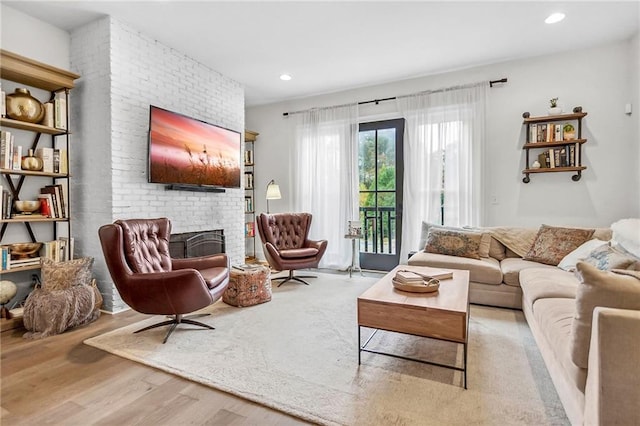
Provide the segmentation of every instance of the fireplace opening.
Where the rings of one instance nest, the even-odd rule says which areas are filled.
[[[175,234],[171,234],[170,238],[169,247],[170,254],[172,258],[187,258],[211,255],[221,253],[225,253],[225,242],[224,229],[215,230],[192,232]]]

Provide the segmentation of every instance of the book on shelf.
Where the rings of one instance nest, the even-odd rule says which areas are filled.
[[[2,210],[3,214],[2,219],[10,219],[11,217],[12,210],[13,204],[13,197],[12,193],[7,190],[3,189],[2,192],[2,203],[3,207]]]
[[[54,102],[50,101],[43,104],[44,108],[44,116],[43,120],[41,124],[45,126],[53,128],[54,126]]]
[[[49,147],[40,147],[35,150],[35,156],[39,158],[43,161],[43,166],[42,171],[46,173],[53,173],[54,169],[54,149]]]
[[[59,149],[59,173],[66,174],[68,174],[68,151],[65,149]]]
[[[558,123],[555,127],[555,132],[554,141],[562,141],[563,139],[563,126],[559,124]]]
[[[537,142],[545,142],[547,138],[547,124],[543,123],[542,123],[538,125]]]
[[[30,213],[26,212],[24,213],[15,213],[11,214],[11,218],[14,219],[40,219],[48,217],[39,212],[34,212]]]
[[[10,266],[9,263],[9,247],[7,246],[1,246],[0,249],[0,269],[3,270],[8,270]]]
[[[10,259],[8,263],[8,269],[30,266],[35,266],[40,265],[40,257],[33,257],[35,258],[15,259]]]
[[[555,160],[555,156],[554,149],[552,148],[550,148],[548,152],[549,156],[549,166],[550,168],[554,168],[556,167]]]
[[[576,145],[570,145],[568,146],[569,152],[569,164],[571,167],[575,167],[576,165],[576,160],[575,155],[576,149]]]
[[[13,135],[8,131],[2,130],[0,133],[0,168],[5,169],[12,169],[13,153]]]
[[[54,149],[53,152],[53,173],[60,173],[60,150],[58,149]]]
[[[534,124],[530,124],[529,131],[529,142],[534,143],[538,141],[537,136],[538,127],[536,123],[532,123]]]
[[[249,222],[245,223],[245,236],[248,237],[254,237],[255,235],[255,226],[254,222]]]
[[[63,130],[67,130],[67,108],[66,99],[63,92],[58,92],[54,100],[54,127]]]
[[[22,149],[22,145],[14,145],[13,148],[11,169],[16,170],[21,170]]]
[[[51,198],[51,218],[62,218],[61,213],[61,207],[57,198],[56,192],[54,187],[49,186],[44,187],[40,189],[40,194],[49,194]]]
[[[538,162],[540,163],[540,167],[543,168],[549,168],[549,155],[548,151],[546,151],[544,152],[539,154],[538,157]]]

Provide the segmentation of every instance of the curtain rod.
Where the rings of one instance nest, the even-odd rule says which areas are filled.
[[[381,102],[395,100],[402,97],[407,97],[406,96],[397,96],[391,97],[358,102],[357,104],[361,105],[373,103],[378,104]],[[418,92],[421,93],[436,93],[450,90],[455,89],[467,87],[475,85],[475,83],[469,85],[457,86],[441,89],[432,90],[428,90],[424,92]],[[500,78],[502,79],[488,81],[491,88],[495,84],[501,83],[505,83],[508,81],[507,78]],[[284,112],[283,116],[287,117],[287,116],[291,115],[305,112],[310,110],[297,110],[299,111]],[[351,104],[344,104],[342,105],[335,105],[338,106],[345,106]]]

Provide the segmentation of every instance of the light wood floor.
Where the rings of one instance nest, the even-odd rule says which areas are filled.
[[[83,340],[140,320],[147,317],[132,311],[113,315],[103,315],[93,324],[40,340],[22,339],[23,329],[2,332],[0,336],[1,355],[0,425],[42,425],[46,424],[67,425],[178,425],[183,424],[202,425],[300,425],[308,423],[248,401],[108,353],[83,344]]]

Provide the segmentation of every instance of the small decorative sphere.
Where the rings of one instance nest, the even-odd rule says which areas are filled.
[[[6,280],[2,280],[0,283],[0,304],[4,305],[10,301],[17,293],[17,286],[11,281]]]

